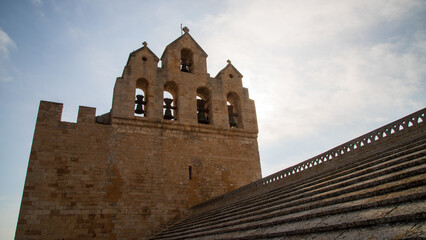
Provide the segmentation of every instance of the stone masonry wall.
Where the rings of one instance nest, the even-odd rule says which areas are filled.
[[[16,239],[84,239],[96,237],[96,239],[142,239],[161,227],[171,219],[182,216],[189,207],[208,199],[239,187],[260,178],[259,163],[250,159],[258,158],[256,135],[232,130],[225,131],[208,130],[176,124],[149,123],[122,119],[112,125],[96,124],[94,118],[94,109],[81,107],[77,123],[60,122],[62,104],[41,101],[30,159],[16,235]],[[192,166],[192,180],[189,179],[189,166]]]
[[[16,232],[16,239],[145,239],[174,219],[184,216],[190,207],[259,179],[261,175],[257,139],[258,132],[254,101],[249,99],[248,90],[242,86],[242,76],[230,62],[215,78],[211,78],[206,69],[207,55],[189,34],[187,28],[184,34],[167,46],[162,57],[162,66],[158,67],[159,59],[144,43],[143,47],[131,53],[122,75],[115,82],[111,112],[96,117],[94,108],[80,107],[77,123],[61,122],[62,104],[42,101],[39,109]],[[163,116],[165,91],[173,95],[174,119],[170,120]],[[135,93],[137,89],[144,92],[144,114],[135,114]],[[205,101],[209,122],[200,122],[197,104],[197,96]],[[227,103],[235,108],[236,126],[231,126]],[[181,71],[183,61],[190,63],[188,71]]]

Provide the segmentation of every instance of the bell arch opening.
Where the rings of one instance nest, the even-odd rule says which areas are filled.
[[[228,110],[229,124],[231,128],[242,128],[242,119],[241,110],[240,99],[237,93],[233,92],[229,92],[227,95],[227,106]]]
[[[149,82],[145,79],[142,78],[137,80],[136,84],[135,95],[135,106],[134,115],[140,117],[145,117],[146,115],[147,95],[148,83]]]
[[[199,87],[197,90],[196,98],[197,104],[197,117],[198,123],[205,124],[210,124],[212,119],[212,111],[210,111],[211,107],[210,94],[210,90],[205,87]]]
[[[183,48],[181,51],[180,64],[180,68],[182,72],[187,72],[192,73],[193,71],[193,53],[190,49],[186,48]]]
[[[171,81],[167,81],[164,86],[163,97],[163,119],[170,120],[177,120],[177,101],[178,103],[177,94],[177,84]]]

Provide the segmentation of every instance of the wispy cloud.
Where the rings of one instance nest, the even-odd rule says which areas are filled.
[[[7,68],[4,66],[8,65],[10,52],[13,50],[17,50],[17,47],[14,41],[10,38],[8,34],[0,28],[0,82],[9,82],[13,80],[13,77],[9,74]]]
[[[14,41],[10,38],[8,34],[0,28],[0,60],[4,60],[9,58],[9,54],[11,50],[16,50],[17,48],[17,47]]]
[[[224,66],[224,60],[232,56],[233,63],[244,75],[243,84],[249,88],[251,97],[256,100],[256,105],[260,131],[259,138],[261,147],[270,144],[276,145],[280,142],[295,141],[322,133],[326,129],[349,130],[350,126],[369,123],[383,124],[383,117],[409,109],[418,109],[425,106],[426,98],[422,95],[426,90],[426,68],[425,47],[426,35],[423,29],[408,28],[411,24],[411,17],[425,11],[426,5],[420,1],[329,1],[231,1],[226,10],[215,16],[208,16],[198,25],[203,26],[203,46],[207,52],[214,52],[216,56],[208,61],[209,69],[213,75]]]
[[[330,1],[326,3],[318,1],[297,2],[277,1],[247,1],[243,3],[232,1],[229,11],[216,16],[207,17],[204,23],[207,27],[206,32],[209,51],[221,54],[216,59],[232,56],[235,64],[247,77],[244,84],[252,86],[250,93],[256,99],[262,140],[275,140],[291,137],[303,137],[338,119],[335,124],[344,124],[352,121],[355,112],[357,116],[367,116],[376,109],[384,108],[388,110],[393,106],[420,105],[421,101],[406,102],[410,97],[425,85],[421,80],[425,75],[424,66],[426,62],[420,53],[424,48],[424,32],[399,36],[398,40],[383,39],[377,42],[371,32],[380,31],[380,26],[387,26],[402,21],[420,4],[416,1],[411,1],[401,4],[397,1],[352,2]],[[213,68],[219,69],[223,63],[212,61]],[[403,44],[409,44],[411,48],[403,48]],[[271,121],[271,119],[280,119],[280,121]]]

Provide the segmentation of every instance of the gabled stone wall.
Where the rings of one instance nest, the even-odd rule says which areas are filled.
[[[248,98],[248,91],[242,87],[241,78],[231,79],[211,78],[203,67],[207,56],[187,32],[166,48],[162,58],[166,65],[158,68],[158,59],[146,45],[132,53],[121,77],[117,79],[114,89],[112,112],[96,117],[94,108],[80,107],[77,123],[61,122],[62,104],[41,100],[34,136],[15,239],[144,239],[163,227],[170,221],[185,215],[189,207],[247,184],[261,178],[257,138],[257,126],[254,102]],[[200,87],[208,94],[209,124],[202,124],[197,122],[197,91]],[[163,90],[171,91],[176,102],[175,119],[171,120],[163,119]],[[181,72],[178,54],[182,48],[190,49],[194,55],[192,61],[198,62],[193,72]],[[238,102],[238,127],[230,127],[227,104],[229,92],[236,93]],[[143,88],[145,96],[144,115],[135,115],[135,88]],[[229,72],[236,69],[228,63]],[[237,80],[236,84],[226,83]]]

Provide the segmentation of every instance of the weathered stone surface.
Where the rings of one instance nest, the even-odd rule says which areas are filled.
[[[80,107],[77,123],[61,122],[62,104],[41,100],[34,136],[15,239],[143,239],[173,220],[185,215],[189,207],[244,185],[261,178],[257,138],[257,126],[254,102],[248,98],[248,91],[242,87],[241,75],[230,63],[221,71],[225,74],[221,79],[209,77],[206,67],[206,54],[187,32],[165,48],[162,58],[162,68],[158,67],[158,59],[145,42],[143,47],[131,53],[122,77],[117,79],[114,89],[112,112],[95,117],[95,108]],[[163,91],[169,91],[174,98],[174,120],[163,119]],[[197,122],[197,96],[207,101],[209,124],[202,124]],[[143,90],[145,115],[135,115],[135,92],[138,88]],[[234,105],[238,115],[236,128],[230,128],[227,101]],[[181,64],[183,58],[191,62],[190,72],[181,72]],[[235,77],[229,78],[230,73]]]
[[[150,239],[316,239],[416,239],[425,237],[426,203],[426,129],[424,123],[426,108],[415,113],[328,151],[320,155],[228,193],[193,207],[189,216]],[[342,149],[347,149],[368,138],[374,139],[376,134],[380,136],[389,129],[396,129],[403,125],[406,130],[399,132],[395,131],[388,136],[344,153]],[[318,162],[332,152],[343,154],[323,162]]]

